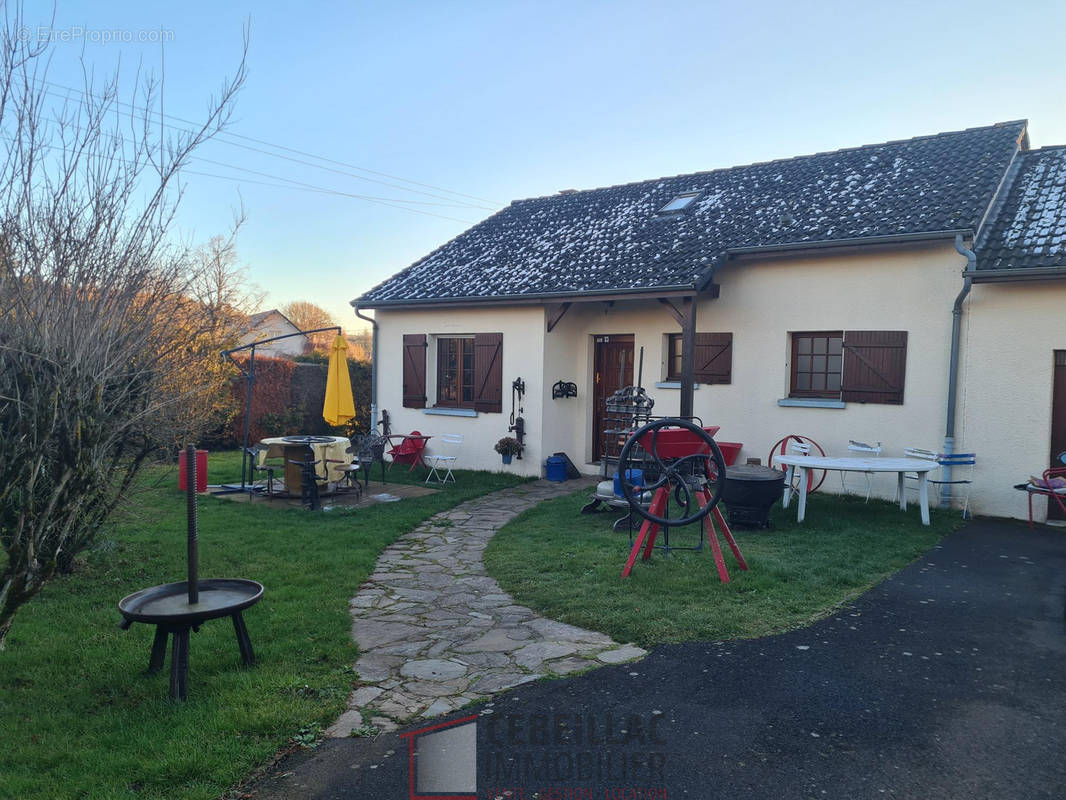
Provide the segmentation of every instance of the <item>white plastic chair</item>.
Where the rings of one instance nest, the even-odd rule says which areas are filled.
[[[976,453],[961,453],[943,454],[919,448],[908,448],[904,450],[905,456],[933,461],[938,465],[938,470],[927,473],[927,481],[930,486],[958,485],[966,487],[963,503],[963,518],[968,518],[968,506],[976,460]],[[911,482],[904,487],[918,490],[917,475],[905,475],[905,479]]]
[[[443,449],[439,452],[423,455],[424,461],[431,468],[426,480],[427,485],[434,476],[441,485],[449,480],[456,482],[452,470],[458,458],[458,450],[464,440],[464,436],[460,434],[443,434],[439,439]]]
[[[882,451],[882,443],[878,441],[876,445],[871,445],[866,443],[853,440],[849,440],[848,449],[849,453],[857,453],[879,457]],[[865,501],[868,502],[872,492],[872,473],[868,472],[863,473],[866,480],[867,491],[866,492]],[[840,475],[842,490],[846,493],[849,491],[845,480],[846,472],[841,470]]]

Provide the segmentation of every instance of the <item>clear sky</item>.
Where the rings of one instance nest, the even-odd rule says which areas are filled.
[[[265,308],[305,299],[323,306],[348,328],[359,327],[347,302],[514,199],[722,167],[1026,118],[1034,147],[1066,143],[1066,3],[1060,2],[646,2],[314,2],[56,0],[54,56],[49,79],[55,85],[82,86],[79,58],[100,72],[120,65],[128,100],[136,67],[159,73],[161,54],[165,61],[165,113],[196,120],[239,58],[243,25],[250,24],[249,76],[229,132],[350,165],[341,166],[229,136],[204,146],[191,170],[226,178],[188,174],[178,233],[199,242],[225,230],[241,202],[248,217],[236,244],[254,282],[269,293]],[[29,25],[50,25],[50,10],[41,2],[27,5]],[[166,31],[167,44],[137,42],[142,31]],[[348,197],[347,193],[383,198],[393,205]],[[102,41],[110,30],[132,41]],[[292,181],[335,192],[306,191]],[[354,167],[426,184],[419,186]]]

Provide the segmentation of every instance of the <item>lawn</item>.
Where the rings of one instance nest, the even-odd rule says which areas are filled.
[[[587,491],[545,502],[510,522],[492,539],[485,558],[488,571],[517,601],[553,618],[609,634],[618,641],[652,645],[656,643],[755,637],[795,628],[822,617],[908,564],[961,524],[959,512],[933,510],[931,527],[921,526],[916,505],[904,514],[892,503],[816,494],[809,499],[805,524],[796,524],[794,504],[787,511],[775,505],[771,531],[733,531],[750,570],[743,573],[724,544],[725,561],[732,581],[720,584],[709,547],[702,552],[673,550],[668,556],[657,550],[649,562],[637,561],[630,578],[619,578],[629,550],[628,533],[610,530],[616,514],[579,515]],[[673,545],[696,544],[696,526],[671,531]]]
[[[256,668],[242,668],[230,620],[210,620],[191,638],[190,699],[182,704],[168,700],[168,670],[150,676],[145,673],[154,628],[138,624],[125,632],[118,630],[117,600],[132,591],[185,578],[185,495],[176,489],[176,467],[149,470],[136,500],[101,536],[73,574],[59,578],[19,612],[0,661],[0,798],[217,798],[296,737],[311,738],[338,715],[355,680],[350,667],[357,653],[350,634],[349,601],[385,546],[426,518],[470,498],[522,482],[501,473],[464,472],[440,494],[370,507],[314,513],[202,497],[200,504],[200,576],[258,579],[267,588],[262,602],[244,613],[258,660]],[[212,483],[239,479],[239,458],[236,453],[212,454],[208,465]],[[389,482],[410,482],[416,478],[394,469]]]

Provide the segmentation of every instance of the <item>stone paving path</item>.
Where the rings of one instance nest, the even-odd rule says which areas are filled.
[[[365,724],[388,731],[418,716],[433,718],[471,702],[547,675],[564,675],[604,664],[621,663],[645,656],[646,651],[633,645],[620,645],[605,635],[541,617],[519,605],[485,571],[481,555],[495,531],[519,513],[543,501],[580,488],[577,482],[554,483],[542,480],[474,499],[433,517],[398,540],[381,554],[374,572],[351,602],[354,636],[361,653],[354,667],[363,685],[351,694],[347,710],[326,733],[341,738]]]

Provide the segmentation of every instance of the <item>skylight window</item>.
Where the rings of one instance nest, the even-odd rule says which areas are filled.
[[[665,205],[659,209],[657,213],[661,214],[678,213],[684,211],[696,198],[700,192],[689,192],[680,194],[675,197]]]

